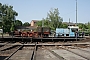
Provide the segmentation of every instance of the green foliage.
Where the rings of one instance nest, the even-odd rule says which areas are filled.
[[[68,25],[64,23],[63,22],[61,27],[63,28],[67,28],[68,26]]]
[[[14,29],[14,24],[12,23],[10,30],[10,31],[14,31],[15,27]]]
[[[57,28],[61,27],[63,19],[58,15],[60,14],[58,8],[55,9],[51,9],[47,15],[47,17],[46,18],[41,20],[42,21],[37,22],[37,25],[40,26],[44,26],[49,27],[53,30],[55,30]]]
[[[27,22],[26,22],[22,25],[25,26],[29,26],[31,25]]]
[[[79,28],[82,29],[80,32],[84,31],[86,33],[84,34],[89,34],[90,36],[90,22],[89,22],[85,24],[81,23],[78,24]]]
[[[60,28],[62,24],[63,19],[58,15],[60,14],[58,8],[55,9],[52,9],[49,11],[47,19],[49,20],[49,24],[51,28],[52,27],[55,31],[56,28]]]
[[[42,25],[42,21],[43,20],[39,21],[35,24],[41,27]]]
[[[88,21],[87,26],[90,32],[90,21],[89,23]]]
[[[10,32],[10,27],[11,29],[12,24],[15,20],[15,16],[19,15],[18,14],[14,9],[13,11],[13,6],[11,6],[4,4],[0,3],[0,18],[2,22],[1,24],[2,24],[4,31],[5,32]]]
[[[83,30],[88,29],[88,26],[82,23],[80,23],[78,24],[79,28]]]
[[[22,26],[22,22],[19,20],[15,20],[15,26]]]

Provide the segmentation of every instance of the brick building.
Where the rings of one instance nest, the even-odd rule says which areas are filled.
[[[32,25],[30,26],[36,26],[36,22],[37,24],[38,20],[32,20],[30,24]]]

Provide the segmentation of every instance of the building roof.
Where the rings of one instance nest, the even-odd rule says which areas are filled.
[[[34,26],[16,26],[16,29],[36,29],[38,27]]]
[[[1,19],[0,22],[2,22]]]
[[[34,22],[38,22],[38,20],[31,20]]]
[[[75,23],[69,22],[62,22],[68,25],[75,25]]]
[[[75,28],[79,29],[79,27],[77,26],[68,26],[68,28]]]

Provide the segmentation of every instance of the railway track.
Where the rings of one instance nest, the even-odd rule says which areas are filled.
[[[81,47],[70,45],[69,47],[68,45],[66,46],[62,45],[64,46],[53,46],[55,45],[51,46],[51,44],[49,48],[49,46],[43,46],[43,42],[41,47],[41,44],[40,46],[37,44],[40,44],[36,42],[32,44],[36,44],[31,46],[29,45],[24,45],[25,43],[21,45],[17,46],[16,46],[13,48],[7,49],[5,46],[5,49],[1,51],[0,50],[0,54],[4,54],[2,55],[5,56],[4,53],[7,53],[6,57],[7,55],[7,57],[3,59],[6,60],[76,60],[74,59],[79,60],[81,59],[82,60],[90,60],[89,54],[90,56],[90,51],[87,51],[90,49],[86,50],[85,50],[81,48],[83,46],[79,46]],[[49,45],[51,43],[50,41]]]
[[[47,59],[43,57],[42,59],[42,57],[43,55],[47,55],[49,53],[43,54],[43,52],[42,51],[44,50],[39,51],[41,50],[38,48],[40,46],[37,46],[37,42],[36,42],[31,55],[31,59],[29,60],[48,60],[46,59],[50,60],[47,58]],[[51,58],[49,59],[54,60],[56,60],[54,59],[59,60],[64,60],[64,58],[60,56],[56,53],[51,51],[50,49],[46,48],[45,49],[47,53],[48,51],[51,55],[52,56],[53,54],[54,58],[55,59]],[[41,55],[42,55],[41,57],[39,54],[42,53]],[[28,60],[28,59],[27,58],[27,60]]]
[[[9,43],[7,42],[0,42],[0,48],[6,45],[7,44]]]
[[[51,50],[47,48],[46,47],[47,50],[59,59],[61,60],[65,60],[65,59],[56,53]]]
[[[75,48],[79,50],[86,52],[86,53],[90,53],[90,50],[88,48],[90,48],[90,45],[87,46],[87,45],[83,47],[73,46]],[[86,49],[87,48],[87,49]]]
[[[0,51],[2,51],[13,48],[14,47],[16,46],[11,44],[15,44],[13,43],[7,43],[5,44],[1,47],[0,46]]]
[[[40,60],[41,59],[41,60],[80,60],[81,59],[81,60],[88,60],[88,58],[87,59],[75,53],[73,53],[72,52],[65,49],[62,49],[60,48],[60,49],[58,49],[57,47],[54,47],[54,48],[49,48],[49,47],[48,48],[44,46],[43,48],[37,50],[37,53],[36,53],[36,60]],[[52,50],[56,50],[57,49],[57,50],[60,50],[58,52],[56,52]],[[63,52],[59,53],[60,51],[63,51]],[[68,54],[71,53],[71,55]],[[66,54],[67,56],[65,56]],[[67,52],[65,53],[65,52]],[[70,52],[68,53],[68,52]],[[64,50],[64,51],[63,51]],[[67,54],[66,53],[67,53]],[[73,55],[73,56],[72,56]]]
[[[90,60],[90,55],[89,57],[90,53],[90,52],[86,52],[86,51],[81,49],[77,47],[74,47],[70,49],[70,48],[63,47],[59,47],[62,49],[70,52],[74,54],[83,58],[87,60]]]
[[[19,47],[20,46],[16,46],[16,47],[9,49],[1,51],[0,52],[0,57],[1,55],[0,60],[3,60],[8,57],[13,53],[15,52],[13,51],[16,51]]]
[[[31,55],[31,60],[36,60],[37,50],[38,49],[37,42],[35,44],[35,48],[33,50],[32,57]]]
[[[35,58],[37,47],[35,42],[35,46],[24,46],[24,44],[18,47],[11,55],[4,59],[5,60],[34,60]]]
[[[84,51],[88,53],[90,53],[90,50],[86,50],[79,48],[77,49]]]
[[[23,48],[24,45],[20,46],[11,54],[11,55],[4,59],[5,60],[9,60],[19,49]]]
[[[38,52],[41,53],[38,50],[37,42],[35,43],[35,46],[33,46],[32,51],[31,50],[29,50],[29,53],[27,53],[27,55],[26,55],[26,53],[24,53],[24,57],[27,56],[30,53],[29,57],[30,56],[30,59],[28,58],[28,59],[26,58],[27,60],[40,60],[37,57],[38,56]],[[53,52],[48,49],[45,50],[52,54],[53,56],[55,56],[55,57],[57,60],[65,60],[57,54]],[[10,58],[11,60],[15,60],[17,57],[19,58],[18,56],[13,56]],[[26,49],[25,51],[28,50],[28,49],[31,48],[30,45],[29,48]],[[15,54],[18,55],[19,51]],[[19,56],[22,54],[21,52]],[[40,58],[41,56],[39,56]],[[19,60],[21,60],[20,58]],[[26,46],[25,47],[26,47]],[[23,50],[23,49],[22,50]],[[31,52],[30,51],[31,51]]]

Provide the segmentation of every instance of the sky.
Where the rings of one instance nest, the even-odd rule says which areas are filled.
[[[16,18],[17,20],[21,20],[24,24],[24,22],[29,22],[29,23],[33,20],[41,20],[42,18],[46,18],[47,16],[47,11],[48,13],[50,9],[53,8],[58,8],[59,9],[60,17],[62,17],[64,22],[68,22],[70,17],[70,21],[74,23],[76,22],[76,0],[0,0],[0,3],[5,4],[12,5],[14,10],[17,12],[18,12],[18,16]],[[80,23],[85,23],[90,22],[90,0],[77,0],[77,22]]]

